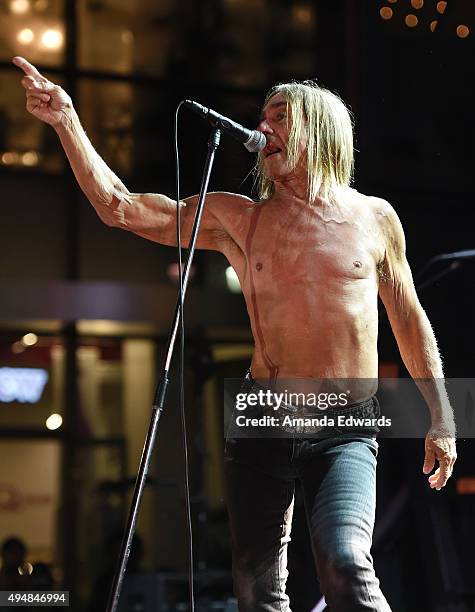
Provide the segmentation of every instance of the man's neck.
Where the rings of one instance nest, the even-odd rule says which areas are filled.
[[[274,182],[274,194],[273,198],[275,201],[290,202],[303,206],[308,206],[309,202],[308,193],[308,184],[306,178],[293,177]]]

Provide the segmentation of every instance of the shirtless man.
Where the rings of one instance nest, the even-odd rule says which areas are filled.
[[[360,194],[349,187],[353,164],[353,139],[351,119],[345,106],[334,94],[308,83],[293,83],[274,87],[265,100],[259,127],[268,141],[259,159],[261,201],[257,203],[243,196],[226,193],[208,194],[197,247],[221,251],[239,276],[256,344],[250,372],[254,379],[377,379],[377,295],[382,298],[405,365],[413,378],[434,380],[443,378],[442,366],[432,328],[417,298],[406,257],[404,235],[396,213],[385,200]],[[290,534],[295,477],[301,477],[315,558],[322,590],[332,611],[390,610],[374,573],[370,552],[375,506],[376,441],[372,437],[254,440],[228,440],[226,454],[227,499],[233,546],[233,573],[240,612],[290,611],[285,589],[287,544]],[[16,57],[12,62],[23,70],[28,112],[55,128],[79,184],[104,224],[125,229],[157,243],[175,246],[175,202],[164,195],[131,193],[95,151],[81,126],[68,94],[45,78],[26,60]],[[422,388],[433,422],[425,441],[424,473],[430,474],[438,460],[439,466],[428,479],[431,487],[440,490],[450,477],[456,457],[453,415],[443,388],[435,384]],[[183,240],[187,245],[197,200],[196,195],[182,202]]]

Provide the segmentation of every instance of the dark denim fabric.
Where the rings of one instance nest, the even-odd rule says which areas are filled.
[[[314,407],[310,408],[298,407],[282,403],[277,413],[270,405],[249,407],[241,414],[247,417],[275,416],[284,417],[315,417],[319,418],[325,415],[334,419],[335,426],[283,426],[275,428],[271,428],[264,426],[255,426],[251,428],[241,428],[236,426],[235,419],[240,412],[234,409],[227,432],[227,438],[244,437],[268,438],[273,437],[296,437],[323,438],[339,436],[364,437],[375,438],[380,429],[375,425],[352,427],[346,426],[338,427],[338,416],[361,418],[377,418],[381,415],[379,403],[375,395],[363,401],[342,407],[328,408],[323,411],[319,410]],[[240,393],[257,393],[267,389],[252,378],[250,371],[248,371],[240,387]]]
[[[314,555],[321,587],[330,612],[376,611],[390,612],[390,608],[379,587],[370,553],[375,511],[375,492],[377,441],[365,431],[362,435],[328,435],[311,438],[227,438],[225,449],[225,483],[233,551],[233,579],[240,612],[290,612],[289,599],[285,592],[287,573],[287,545],[290,539],[295,479],[301,480]]]

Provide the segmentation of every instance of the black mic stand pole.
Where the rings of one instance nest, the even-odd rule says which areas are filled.
[[[421,290],[431,285],[441,278],[445,276],[455,270],[459,268],[461,264],[459,260],[454,260],[450,265],[431,277],[429,277],[425,282],[417,284],[417,290]]]
[[[168,375],[176,339],[180,318],[180,300],[178,296],[174,319],[171,327],[163,370],[162,377],[156,388],[154,396],[150,426],[146,437],[127,521],[126,529],[122,541],[120,553],[107,607],[107,612],[116,612],[119,600],[136,525],[140,505],[148,472],[151,455],[153,451],[158,423],[164,407],[167,388],[169,381]],[[189,252],[182,278],[183,290],[183,299],[185,295],[196,243],[214,158],[220,139],[220,130],[213,126],[208,143],[208,151],[205,163],[197,208],[188,248]]]

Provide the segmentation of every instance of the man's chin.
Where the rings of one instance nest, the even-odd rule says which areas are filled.
[[[275,182],[281,180],[282,180],[289,174],[288,170],[272,168],[264,168],[264,172],[263,173],[266,178],[271,181]]]
[[[265,161],[263,165],[263,172],[266,177],[270,180],[274,180],[285,177],[289,170],[280,160],[276,159],[272,160],[272,157],[268,157]]]

